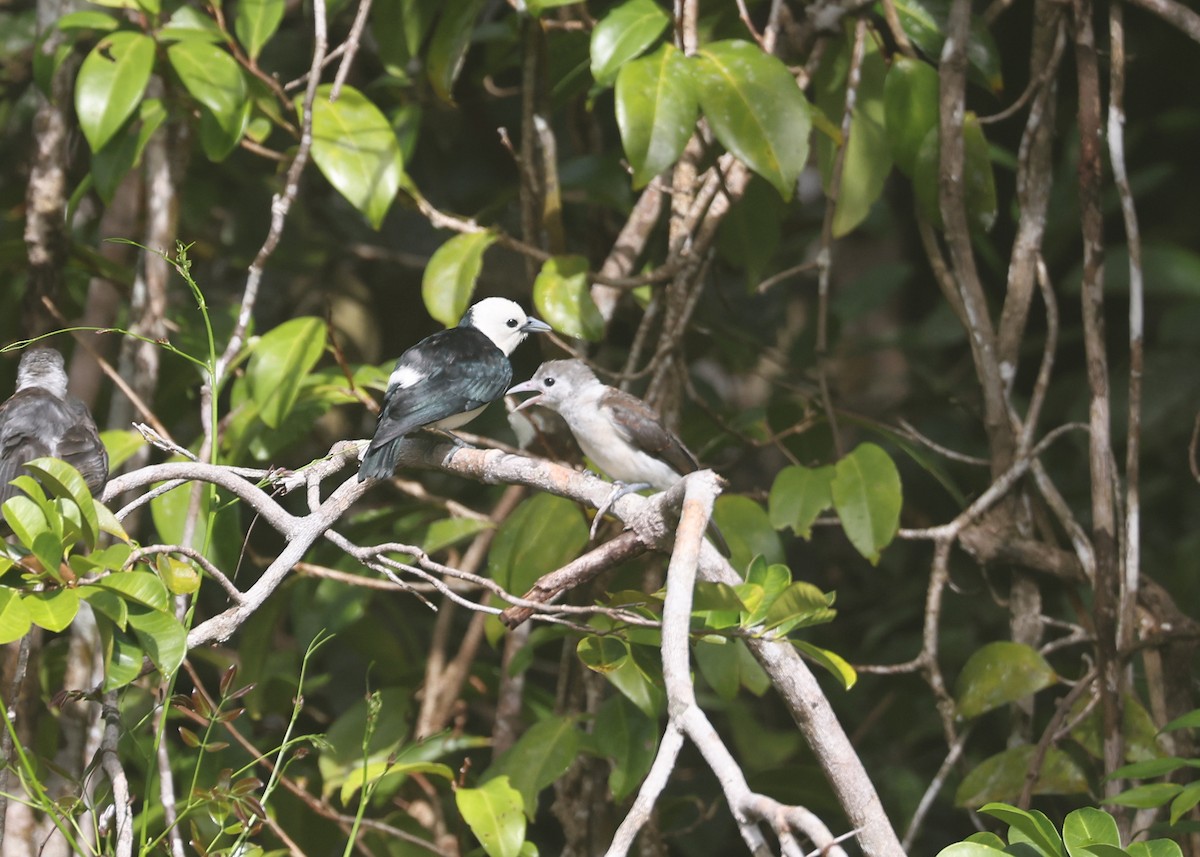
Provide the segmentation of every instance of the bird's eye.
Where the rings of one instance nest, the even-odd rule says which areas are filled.
[[[555,379],[552,377],[546,379],[544,383],[547,388],[552,387],[555,383]]]
[[[512,328],[516,328],[518,325],[518,320],[514,318],[510,318],[506,323],[507,327]]]

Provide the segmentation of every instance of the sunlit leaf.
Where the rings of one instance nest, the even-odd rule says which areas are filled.
[[[138,608],[130,610],[128,620],[129,625],[149,657],[164,675],[172,675],[179,668],[187,652],[186,638],[187,632],[173,614],[163,610]]]
[[[252,397],[258,406],[262,420],[270,429],[279,427],[295,405],[305,378],[323,354],[326,342],[326,326],[322,319],[310,316],[291,319],[265,333],[253,348],[247,369],[247,378]]]
[[[131,116],[141,100],[150,77],[156,48],[153,39],[140,32],[122,30],[106,36],[94,47],[81,64],[75,86],[75,106],[81,129],[93,153],[102,148]]]
[[[852,545],[873,564],[878,562],[880,551],[890,543],[898,530],[902,496],[900,478],[894,463],[885,451],[872,443],[864,443],[837,462],[831,488],[835,510]]]
[[[556,330],[566,335],[591,341],[598,341],[603,337],[604,321],[590,295],[587,259],[582,256],[555,256],[545,262],[535,280],[533,288],[533,299],[539,314]]]
[[[609,86],[626,64],[638,57],[670,26],[671,18],[663,8],[653,0],[627,0],[613,8],[598,21],[592,32],[590,45],[591,71],[596,83]]]
[[[804,582],[794,582],[783,591],[772,603],[763,621],[766,630],[772,630],[777,634],[782,636],[797,628],[831,621],[836,613],[831,608],[833,598],[811,584]]]
[[[57,589],[39,592],[32,592],[25,595],[23,601],[33,624],[53,632],[63,631],[71,624],[79,610],[79,595],[75,589]]]
[[[508,777],[499,777],[489,781],[478,788],[458,788],[455,793],[455,800],[460,813],[489,857],[518,857],[525,839],[526,820],[521,795],[509,782]]]
[[[1083,807],[1073,811],[1066,816],[1063,823],[1062,835],[1068,854],[1074,857],[1080,853],[1080,849],[1099,843],[1116,846],[1120,846],[1120,836],[1115,819],[1108,813],[1092,807]]]
[[[236,14],[234,22],[234,29],[238,39],[251,59],[256,61],[262,49],[275,33],[283,17],[286,5],[284,0],[240,0],[236,6]]]
[[[832,675],[842,684],[843,689],[849,690],[856,684],[858,675],[852,665],[843,658],[832,651],[818,647],[802,640],[792,640],[793,645],[805,655],[828,671]]]
[[[187,90],[203,107],[211,118],[212,126],[208,131],[210,139],[205,152],[214,160],[220,161],[236,146],[245,130],[249,117],[249,106],[245,76],[238,62],[222,47],[202,41],[186,41],[171,45],[167,50],[168,59]],[[206,131],[202,117],[202,135]]]
[[[85,544],[89,549],[95,546],[99,533],[99,524],[94,500],[82,475],[71,465],[61,460],[53,458],[38,458],[25,463],[25,467],[34,475],[51,495],[72,501],[81,516],[79,522]]]
[[[771,524],[777,529],[791,528],[796,534],[806,539],[811,538],[813,524],[821,513],[834,505],[831,486],[835,476],[835,468],[831,466],[812,468],[794,465],[785,468],[777,474],[771,488],[768,501],[768,507]]]
[[[485,782],[497,777],[507,777],[511,785],[521,794],[525,812],[530,821],[536,817],[539,793],[566,772],[579,754],[580,732],[574,717],[560,716],[540,720],[528,729],[513,746],[491,765],[482,777]]]
[[[490,231],[458,234],[443,244],[434,252],[425,269],[422,279],[422,295],[426,309],[431,317],[448,327],[456,325],[470,304],[477,280],[481,270],[483,253],[496,241],[496,235]]]
[[[974,652],[964,666],[956,683],[956,703],[960,716],[972,718],[996,708],[1022,699],[1057,682],[1057,674],[1037,651],[1027,645],[1006,641],[998,641],[986,645]]]
[[[0,587],[0,645],[13,642],[24,636],[30,629],[32,620],[27,606],[16,590],[8,587]]]
[[[651,55],[625,63],[616,78],[615,105],[617,122],[626,156],[633,168],[633,187],[642,187],[677,161],[695,128],[698,106],[697,97],[690,78],[688,65],[683,56],[673,45],[666,43]]]
[[[154,574],[142,571],[128,571],[108,575],[97,581],[94,585],[118,594],[130,601],[150,608],[156,611],[168,611],[170,606],[170,596],[163,582]]]

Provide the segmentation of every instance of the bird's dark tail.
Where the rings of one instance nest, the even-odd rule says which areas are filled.
[[[710,519],[707,531],[707,535],[721,554],[727,558],[731,556],[731,550],[726,540],[714,521]]]
[[[389,478],[394,472],[396,461],[396,441],[392,440],[377,447],[369,447],[363,458],[358,475],[358,481],[364,481],[368,478],[377,478],[382,479]]]

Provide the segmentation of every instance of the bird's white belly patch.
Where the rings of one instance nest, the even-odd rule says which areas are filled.
[[[424,379],[424,374],[412,366],[403,365],[396,368],[389,377],[388,386],[390,388],[394,387],[402,389],[410,387]]]
[[[449,430],[460,427],[474,419],[486,406],[469,411],[454,415],[433,423],[430,427],[446,430]]]

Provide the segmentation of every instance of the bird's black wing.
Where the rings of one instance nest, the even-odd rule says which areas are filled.
[[[511,381],[512,370],[509,360],[486,335],[473,328],[459,327],[434,334],[408,349],[397,361],[396,368],[406,367],[418,375],[420,379],[407,388],[394,384],[387,391],[371,447],[375,449],[419,428],[481,407],[503,395]]]
[[[699,468],[698,460],[683,444],[679,438],[665,428],[656,413],[641,400],[621,390],[612,388],[606,392],[601,401],[601,406],[609,410],[614,423],[625,439],[641,450],[664,461],[680,474],[692,473]]]

